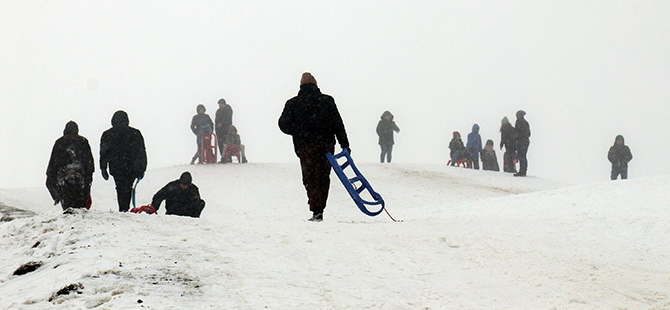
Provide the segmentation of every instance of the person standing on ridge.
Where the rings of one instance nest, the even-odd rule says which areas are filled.
[[[468,134],[467,139],[466,148],[468,155],[468,159],[471,161],[473,169],[479,170],[479,155],[482,149],[482,144],[481,137],[479,133],[480,128],[478,124],[474,124],[471,133]]]
[[[212,134],[214,125],[209,115],[205,113],[206,109],[203,104],[199,104],[196,108],[197,114],[193,116],[192,121],[190,127],[192,131],[196,136],[197,150],[190,163],[190,164],[194,164],[197,158],[200,164],[204,163],[204,154],[202,154],[202,138],[203,134]]]
[[[516,134],[516,149],[519,160],[520,165],[519,172],[513,175],[516,176],[525,177],[527,173],[527,168],[528,164],[527,159],[527,154],[530,142],[529,138],[531,134],[529,123],[525,119],[526,112],[520,109],[516,114],[517,119],[515,124]]]
[[[394,121],[394,117],[392,113],[388,111],[386,111],[381,115],[381,119],[376,127],[376,131],[379,137],[379,144],[381,148],[380,163],[384,163],[385,156],[387,162],[390,163],[392,159],[392,153],[394,142],[394,131],[399,133],[400,130]]]
[[[309,72],[304,72],[301,77],[299,94],[287,101],[278,122],[279,127],[282,132],[292,136],[294,150],[300,161],[303,184],[307,193],[309,207],[313,214],[309,220],[319,222],[323,220],[323,214],[329,193],[331,165],[326,156],[327,152],[334,153],[335,139],[336,137],[342,149],[346,149],[350,152],[349,143],[343,122],[334,100],[331,96],[321,93],[316,80]]]
[[[146,150],[143,137],[140,131],[134,128],[129,126],[129,120],[126,112],[121,110],[114,113],[111,122],[113,127],[102,133],[100,145],[100,167],[103,178],[107,181],[110,174],[114,177],[114,181],[116,186],[118,206],[120,212],[128,212],[132,193],[133,181],[142,179],[146,170],[147,162]],[[107,171],[109,165],[109,175]]]
[[[223,154],[228,140],[227,136],[233,123],[232,118],[233,114],[232,107],[226,103],[225,99],[221,98],[218,102],[219,108],[216,112],[215,117],[215,130],[217,137],[217,141],[219,149],[221,156],[221,163],[225,163]]]
[[[510,173],[517,173],[515,166],[514,159],[516,155],[516,149],[515,145],[516,141],[516,130],[509,121],[506,115],[501,121],[501,126],[500,131],[501,135],[500,146],[501,151],[505,146],[505,151],[503,155],[503,171]]]
[[[624,137],[621,135],[616,136],[614,145],[609,149],[608,154],[608,159],[612,165],[611,176],[611,180],[616,180],[620,174],[622,180],[627,179],[628,164],[632,159],[632,154],[628,146],[625,145]]]

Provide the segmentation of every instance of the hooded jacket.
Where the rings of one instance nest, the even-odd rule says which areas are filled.
[[[398,132],[400,130],[393,120],[394,118],[393,114],[389,111],[385,111],[381,116],[378,124],[376,128],[376,131],[379,137],[378,145],[394,145],[394,140],[393,131]],[[387,121],[387,117],[389,118]]]
[[[287,101],[278,122],[279,127],[282,132],[292,136],[294,147],[296,154],[301,146],[308,143],[320,142],[335,146],[335,137],[343,149],[349,147],[349,143],[343,122],[334,100],[331,96],[322,93],[315,83],[307,83],[300,86],[300,90],[297,96]]]
[[[466,148],[468,152],[470,158],[475,159],[479,159],[479,154],[482,149],[482,143],[480,134],[478,133],[480,128],[478,124],[474,124],[472,128],[472,132],[468,134]]]
[[[46,173],[47,177],[46,184],[49,191],[54,200],[59,199],[58,186],[56,185],[68,175],[75,174],[83,178],[85,184],[91,184],[94,171],[94,162],[90,146],[88,140],[78,134],[78,126],[74,121],[69,121],[65,128],[62,137],[56,140],[52,150]]]
[[[192,121],[190,127],[192,131],[195,135],[199,136],[204,133],[212,133],[214,126],[212,121],[209,115],[205,113],[205,106],[201,104],[197,106],[197,114],[193,116]],[[204,113],[198,113],[202,109]]]
[[[502,149],[503,145],[506,149],[506,151],[510,151],[515,152],[516,133],[516,129],[512,126],[507,117],[504,117],[501,122],[501,126],[500,131],[501,135],[500,148]]]
[[[622,168],[627,168],[628,164],[632,159],[632,154],[628,146],[625,145],[624,137],[622,135],[618,135],[615,139],[614,145],[609,149],[608,155],[608,159],[611,163],[613,167]],[[621,145],[617,144],[620,139]]]
[[[112,127],[104,132],[101,138],[100,147],[100,165],[101,169],[106,169],[109,164],[109,174],[114,176],[139,177],[143,175],[146,169],[147,161],[145,146],[143,137],[140,131],[129,126],[129,121],[127,113],[123,111],[116,111],[111,119]]]

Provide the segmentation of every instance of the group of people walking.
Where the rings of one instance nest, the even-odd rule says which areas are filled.
[[[196,160],[201,164],[206,162],[205,158],[207,154],[208,149],[203,147],[203,144],[212,140],[207,140],[215,131],[219,152],[221,156],[220,163],[231,163],[234,155],[240,163],[247,163],[244,145],[241,144],[241,139],[236,127],[233,124],[233,111],[231,106],[227,103],[225,99],[221,98],[218,102],[219,107],[216,112],[214,123],[209,115],[205,113],[206,109],[203,104],[199,104],[196,108],[197,114],[193,116],[190,127],[192,132],[196,135],[196,140],[197,150],[190,163],[195,164]]]
[[[52,150],[47,170],[46,186],[55,204],[61,204],[63,210],[83,208],[90,209],[92,202],[90,192],[94,170],[94,161],[88,140],[79,134],[78,125],[73,121],[69,121],[66,125],[61,138],[57,139]],[[143,136],[139,130],[129,126],[129,119],[126,111],[118,111],[113,114],[111,121],[113,127],[103,132],[100,141],[100,156],[99,161],[101,173],[104,180],[108,180],[111,174],[116,186],[118,208],[120,212],[129,212],[134,183],[144,178],[147,165],[147,155]],[[166,200],[166,214],[182,215],[199,217],[205,203],[200,197],[198,189],[192,182],[190,172],[184,172],[180,178],[178,188],[169,184],[155,195],[152,201],[154,209],[158,209],[162,201]]]

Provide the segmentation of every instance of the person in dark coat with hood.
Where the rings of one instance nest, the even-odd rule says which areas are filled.
[[[627,179],[628,164],[632,159],[632,154],[628,146],[625,145],[624,137],[622,135],[618,135],[615,139],[614,145],[609,149],[608,154],[608,159],[612,165],[611,176],[611,180],[616,180],[620,174],[622,179]]]
[[[166,215],[175,215],[199,218],[201,213],[205,206],[205,201],[201,199],[198,187],[192,183],[192,175],[188,172],[183,172],[179,179],[170,182],[162,188],[153,196],[151,206],[157,211],[163,201],[166,201],[165,210],[166,208]]]
[[[221,163],[225,163],[224,156],[223,156],[225,148],[227,144],[229,132],[231,127],[233,123],[232,119],[233,115],[233,111],[231,106],[227,104],[225,99],[221,98],[218,102],[219,108],[216,112],[215,117],[215,128],[219,149],[221,156]]]
[[[379,137],[379,144],[381,148],[380,162],[384,163],[385,156],[387,162],[390,163],[392,159],[392,151],[394,143],[394,132],[399,132],[400,130],[394,121],[394,117],[392,113],[388,111],[386,111],[381,115],[381,119],[376,127],[376,131]]]
[[[481,137],[479,133],[480,128],[478,124],[474,124],[471,133],[468,134],[466,148],[468,154],[468,158],[471,162],[474,169],[479,169],[479,155],[482,149],[482,144]]]
[[[46,184],[47,188],[53,199],[55,204],[61,203],[61,209],[90,207],[90,191],[94,169],[94,162],[90,146],[88,140],[78,134],[78,126],[74,121],[70,121],[66,124],[62,137],[56,140],[52,150],[46,174],[47,175]]]
[[[529,138],[531,134],[529,123],[525,119],[526,112],[520,109],[516,114],[517,119],[515,124],[516,136],[516,150],[520,165],[519,172],[514,174],[514,176],[526,177],[527,169],[528,164],[527,159],[527,154],[530,142]]]
[[[111,122],[113,127],[102,133],[100,145],[100,168],[104,179],[108,180],[110,174],[114,177],[114,181],[116,186],[118,204],[120,213],[129,211],[129,207],[132,194],[133,181],[142,179],[146,170],[147,162],[147,158],[144,140],[140,131],[134,128],[129,126],[129,119],[126,111],[118,111],[114,113]],[[109,175],[107,170],[109,166]]]
[[[336,137],[342,149],[346,149],[350,152],[349,143],[344,124],[333,97],[321,93],[315,78],[310,73],[304,72],[300,81],[300,90],[296,96],[287,101],[278,122],[279,127],[282,132],[292,136],[295,154],[299,157],[301,166],[303,183],[307,192],[309,208],[313,215],[310,221],[322,221],[329,191],[331,166],[326,156],[328,152],[333,153]]]
[[[457,161],[466,158],[466,149],[461,139],[460,133],[457,131],[453,131],[453,137],[449,144],[451,162],[451,166],[455,166]]]
[[[197,150],[190,163],[190,164],[194,164],[197,159],[201,164],[205,161],[203,160],[202,147],[202,134],[209,134],[213,132],[214,125],[209,115],[205,113],[206,109],[203,104],[199,104],[196,108],[197,114],[193,116],[192,121],[190,127],[192,131],[196,136]]]
[[[514,161],[516,154],[516,130],[507,117],[505,116],[501,121],[501,126],[500,131],[501,135],[500,146],[501,151],[505,146],[505,151],[503,155],[503,172],[517,173]]]

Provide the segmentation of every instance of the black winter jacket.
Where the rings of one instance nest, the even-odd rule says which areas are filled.
[[[398,127],[393,120],[394,116],[389,111],[385,111],[380,118],[381,118],[376,128],[376,131],[379,137],[378,145],[394,145],[394,139],[393,132],[400,132]],[[386,120],[385,116],[390,116],[390,120]]]
[[[614,145],[609,149],[608,154],[608,159],[611,163],[613,167],[623,168],[627,168],[628,164],[632,159],[632,154],[628,146],[625,145],[623,136],[620,135],[616,137]],[[622,144],[618,145],[616,141],[621,140]]]
[[[516,139],[516,131],[514,127],[509,123],[502,124],[500,129],[501,135],[500,148],[502,149],[503,145],[508,151],[515,151]]]
[[[335,136],[343,149],[349,147],[349,143],[344,125],[341,117],[333,98],[328,95],[322,94],[316,84],[308,83],[301,86],[298,95],[287,101],[278,122],[280,130],[286,134],[291,135],[293,139],[294,149],[297,154],[299,148],[306,143],[320,142],[335,146]]]
[[[223,108],[218,108],[215,114],[215,119],[216,131],[217,135],[223,134],[224,135],[228,134],[229,127],[233,124],[232,119],[233,113],[232,109],[230,105],[226,104]]]
[[[84,184],[91,184],[94,170],[94,162],[88,140],[85,138],[76,134],[67,134],[55,141],[52,151],[46,174],[47,176],[46,185],[53,199],[60,199],[60,195],[57,184],[65,179],[65,177],[71,174],[75,174],[84,179]]]
[[[526,118],[520,117],[522,118],[517,118],[515,125],[516,135],[516,141],[521,141],[523,142],[528,141],[531,134],[529,123],[524,119]]]
[[[100,144],[100,165],[101,169],[106,169],[109,164],[109,174],[114,176],[131,177],[138,177],[143,175],[146,170],[147,162],[146,150],[143,137],[140,131],[129,126],[129,120],[125,111],[117,111],[112,118],[112,127],[103,133]]]
[[[166,202],[166,215],[179,215],[184,216],[199,217],[201,212],[204,207],[205,203],[200,197],[199,191],[198,187],[193,184],[188,185],[186,189],[181,190],[180,181],[176,180],[169,183],[157,192],[153,197],[151,205],[157,210],[159,209],[161,203],[165,200]]]

